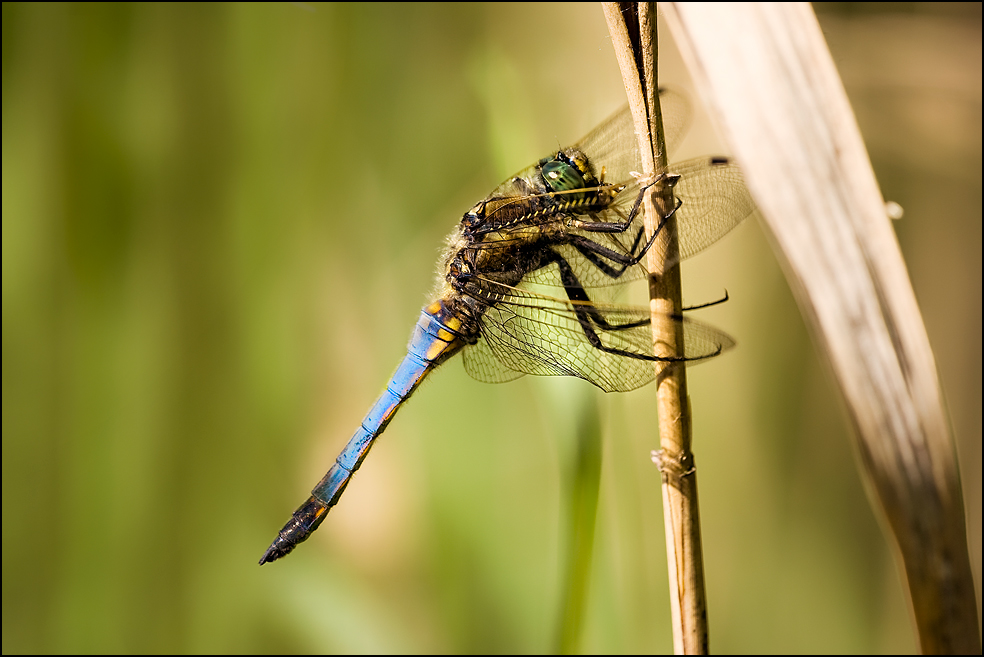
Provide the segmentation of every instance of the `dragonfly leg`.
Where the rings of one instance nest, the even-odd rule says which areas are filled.
[[[686,307],[682,309],[684,312],[702,309],[722,304],[728,301],[729,297],[727,290],[726,289],[723,297],[719,299],[694,306]]]
[[[676,206],[662,221],[652,236],[642,248],[636,254],[644,229],[640,228],[632,245],[627,254],[619,252],[580,235],[569,235],[569,242],[587,259],[604,273],[613,279],[617,279],[630,267],[639,263],[651,247],[662,230],[669,218],[674,215],[683,203],[678,200]],[[622,266],[616,267],[605,262],[600,258],[606,258]]]
[[[573,246],[588,260],[609,277],[617,279],[631,266],[638,263],[638,259],[634,256],[618,252],[579,235],[571,235],[568,242]],[[631,248],[630,253],[634,252],[638,246],[644,230],[640,229]],[[623,266],[615,267],[606,262],[601,258],[606,258]]]
[[[558,253],[554,252],[547,262],[555,262],[560,270],[561,280],[583,332],[591,345],[600,351],[626,357],[657,362],[673,362],[694,360],[685,356],[671,357],[635,352],[604,345],[595,328],[605,331],[616,331],[637,328],[650,323],[649,319],[621,324],[610,323],[593,304],[569,263]],[[715,353],[701,355],[701,359],[716,355],[723,349],[720,345]]]
[[[655,184],[660,183],[667,187],[674,187],[680,179],[678,174],[666,174],[656,181],[648,183],[641,188],[631,209],[624,221],[618,222],[586,221],[572,219],[569,224],[571,227],[589,232],[616,233],[624,232],[632,223],[637,215],[648,192]]]

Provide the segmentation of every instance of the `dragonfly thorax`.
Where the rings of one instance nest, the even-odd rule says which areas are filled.
[[[503,294],[518,285],[526,275],[542,266],[544,236],[526,232],[516,240],[497,239],[465,246],[452,254],[448,261],[446,273],[446,280],[455,295],[475,300],[478,314],[484,311],[484,306],[498,301]]]
[[[624,185],[603,184],[595,174],[587,156],[576,147],[559,151],[551,157],[541,159],[537,164],[512,177],[496,188],[490,196],[475,205],[462,216],[461,225],[466,234],[478,238],[487,233],[507,229],[540,226],[564,220],[568,215],[602,211],[624,189]]]

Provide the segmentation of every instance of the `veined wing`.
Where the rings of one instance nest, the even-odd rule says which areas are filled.
[[[524,374],[578,376],[609,392],[633,390],[653,380],[666,361],[655,360],[649,309],[578,302],[499,285],[500,298],[481,318],[481,339],[463,352],[466,369],[473,378],[488,382],[508,381]],[[683,357],[690,363],[715,356],[734,345],[734,341],[722,331],[688,318],[674,317],[673,321],[681,327],[684,338]]]
[[[600,180],[603,166],[605,170],[604,182],[628,182],[633,180],[632,172],[642,172],[642,166],[633,118],[629,106],[625,105],[605,120],[573,146],[588,155],[594,164],[595,174]],[[679,93],[663,88],[659,93],[664,129],[664,139],[668,155],[674,153],[682,141],[690,122],[690,106],[685,97]]]
[[[623,183],[630,184],[634,182],[633,172],[642,172],[642,167],[632,114],[627,104],[596,126],[592,131],[572,146],[590,157],[595,178],[607,183]],[[679,93],[668,89],[660,89],[660,100],[663,113],[665,142],[668,153],[673,153],[682,141],[690,120],[690,107],[685,97]],[[522,170],[499,185],[489,196],[501,198],[522,195],[525,189],[536,188],[531,178],[537,174],[537,163]]]
[[[679,245],[679,257],[666,261],[666,266],[671,266],[704,250],[721,238],[753,213],[756,208],[745,184],[740,168],[732,161],[726,158],[705,156],[670,165],[669,171],[681,177],[672,191],[681,204],[676,214]]]
[[[670,171],[681,176],[673,190],[679,204],[676,215],[679,248],[678,257],[666,260],[667,267],[702,251],[721,238],[756,210],[737,164],[725,158],[704,156],[671,165]],[[600,302],[611,302],[614,292],[605,288],[645,277],[646,271],[643,264],[619,268],[618,259],[638,259],[649,238],[644,232],[644,204],[633,217],[632,211],[642,190],[639,180],[629,180],[605,210],[572,215],[587,227],[577,228],[569,226],[570,213],[559,213],[551,219],[558,230],[594,243],[618,255],[611,257],[591,257],[569,245],[554,246],[569,261],[582,285],[587,289],[599,290],[591,297]],[[502,239],[483,244],[482,248],[511,248],[510,233],[521,233],[532,229],[526,224],[501,231]],[[529,280],[539,285],[557,286],[561,284],[557,277],[541,271],[528,274]],[[591,230],[591,223],[627,223],[625,231],[608,233]],[[660,188],[658,182],[644,193],[658,193]],[[619,272],[617,277],[603,267],[607,263]],[[547,230],[550,226],[545,222],[538,225],[534,230]]]

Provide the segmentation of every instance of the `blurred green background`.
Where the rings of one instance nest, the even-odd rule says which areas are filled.
[[[441,368],[400,413],[320,531],[287,559],[261,568],[256,560],[341,449],[401,358],[414,321],[429,296],[442,239],[469,206],[511,173],[584,133],[625,100],[601,8],[590,5],[15,5],[3,4],[3,164],[3,652],[545,652],[555,650],[562,603],[578,407],[598,398],[604,437],[598,516],[580,647],[584,652],[668,652],[672,650],[658,474],[648,455],[658,444],[652,389],[605,396],[581,381],[527,378],[497,387],[474,382],[456,361]],[[700,315],[738,338],[739,348],[691,373],[712,648],[717,652],[907,652],[916,646],[891,548],[864,492],[844,414],[758,224],[752,221],[684,267],[685,300],[694,305],[730,293],[731,302]],[[886,194],[907,210],[896,228],[936,354],[958,445],[979,598],[981,553],[981,5],[839,5],[817,8]],[[725,152],[690,92],[696,122],[678,157]],[[687,89],[686,75],[665,30],[661,38],[661,82]]]

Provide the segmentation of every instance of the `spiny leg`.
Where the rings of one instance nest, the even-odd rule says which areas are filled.
[[[635,219],[649,189],[660,182],[669,187],[674,187],[678,182],[681,176],[674,174],[668,174],[655,181],[641,187],[631,210],[623,222],[612,222],[584,221],[572,219],[569,225],[574,228],[591,232],[620,233],[625,231]]]
[[[607,321],[601,313],[594,306],[570,265],[560,254],[553,251],[551,257],[543,263],[555,262],[560,269],[561,279],[583,332],[591,345],[598,350],[616,355],[643,360],[665,362],[690,360],[684,356],[678,357],[664,357],[630,351],[607,346],[603,344],[594,327],[609,331],[627,330],[650,324],[649,319],[621,324],[613,324]]]
[[[575,248],[590,262],[612,279],[617,279],[631,266],[638,263],[636,256],[628,255],[611,249],[579,235],[571,235],[568,242]],[[628,253],[633,253],[638,246],[644,229],[640,229]],[[616,268],[602,259],[606,258],[622,266]]]
[[[669,218],[681,207],[682,203],[678,201],[677,206],[665,217],[651,237],[638,253],[635,253],[645,229],[640,228],[632,245],[628,251],[628,254],[619,252],[580,235],[570,235],[568,239],[570,244],[576,248],[583,256],[609,277],[617,280],[629,267],[637,265],[649,250]],[[605,262],[602,258],[606,258],[622,266],[616,267]]]
[[[571,235],[568,240],[582,255],[609,277],[617,279],[629,268],[639,263],[654,243],[668,221],[682,206],[682,201],[677,199],[676,205],[660,222],[653,234],[636,254],[644,229],[640,228],[632,245],[627,254],[619,252],[579,235]],[[625,223],[585,222],[581,221],[571,222],[574,226],[588,232],[620,232],[625,230],[634,218],[641,200],[644,189]],[[621,266],[617,267],[604,262],[603,257]],[[619,226],[622,231],[611,231],[607,229],[612,226]]]

